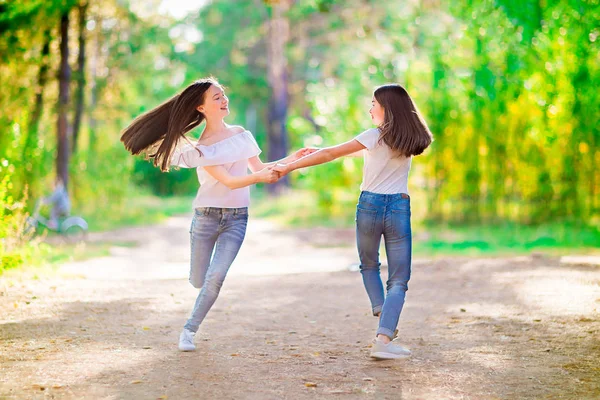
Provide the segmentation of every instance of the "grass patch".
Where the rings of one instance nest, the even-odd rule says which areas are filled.
[[[318,202],[316,195],[309,191],[294,190],[277,197],[270,197],[265,192],[253,191],[252,196],[252,204],[250,210],[251,216],[269,219],[285,226],[306,228],[314,226],[327,227],[350,228],[354,226],[355,211],[358,195],[341,195],[332,206],[330,211],[325,212],[317,206]]]
[[[56,267],[67,262],[77,261],[109,255],[109,248],[115,245],[105,243],[97,244],[79,243],[75,244],[61,243],[47,243],[38,238],[20,248],[18,252],[19,262],[12,265],[4,265],[0,270],[0,275],[10,276],[15,275],[22,275],[21,266],[26,266],[27,273],[38,276],[51,274],[56,271]]]
[[[534,226],[511,223],[471,225],[458,225],[423,223],[426,215],[419,204],[427,204],[413,197],[413,217],[412,221],[413,235],[413,252],[419,256],[448,255],[486,255],[519,254],[538,252],[557,255],[565,252],[600,253],[600,229],[583,223],[567,222],[554,222]],[[253,194],[252,216],[266,218],[285,226],[307,228],[316,226],[354,229],[355,208],[358,197],[357,193],[338,198],[331,212],[326,212],[321,208],[316,206],[318,201],[314,193],[302,191],[291,191],[277,198],[271,198],[260,192]]]
[[[533,226],[510,223],[487,225],[478,225],[464,226],[425,224],[417,225],[416,238],[421,234],[422,240],[414,240],[415,253],[424,254],[464,254],[475,255],[515,253],[519,254],[535,252],[540,252],[557,255],[565,252],[596,253],[600,252],[600,230],[596,227],[564,222],[566,223],[550,223]]]
[[[184,196],[162,197],[155,196],[144,190],[134,188],[125,202],[88,206],[87,211],[80,214],[78,210],[74,210],[73,215],[82,215],[88,223],[90,232],[107,231],[123,227],[156,224],[171,216],[178,215],[191,212],[193,196]],[[109,248],[114,246],[133,247],[135,243],[85,243],[75,244],[61,243],[60,238],[57,234],[46,231],[41,236],[31,239],[21,238],[19,246],[12,246],[9,253],[0,248],[0,276],[5,271],[18,268],[24,265],[37,271],[50,271],[56,265],[71,261],[76,261],[109,255]],[[50,235],[48,242],[43,240],[46,235]],[[22,221],[18,225],[24,225],[24,215]],[[15,236],[22,235],[16,231]]]
[[[88,222],[90,231],[94,232],[111,230],[122,227],[129,226],[135,226],[155,224],[160,222],[171,216],[187,213],[191,213],[193,196],[158,197],[145,192],[138,192],[129,197],[125,204],[110,206],[105,209],[98,209],[90,212],[83,216]]]

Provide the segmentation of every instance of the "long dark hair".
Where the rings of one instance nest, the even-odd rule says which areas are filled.
[[[384,121],[379,128],[381,132],[380,141],[382,141],[392,149],[401,155],[408,157],[421,154],[433,142],[433,137],[425,121],[419,112],[416,106],[407,92],[401,85],[395,84],[387,84],[377,88],[374,92],[374,96],[377,101],[385,110]]]
[[[206,92],[211,85],[220,86],[214,78],[205,78],[194,82],[181,92],[162,104],[136,118],[122,133],[121,140],[124,144],[126,149],[134,155],[145,153],[147,157],[153,158],[153,164],[160,167],[161,171],[168,171],[172,152],[180,139],[185,138],[185,134],[202,123],[205,118],[203,114],[198,111],[197,107],[204,104]]]

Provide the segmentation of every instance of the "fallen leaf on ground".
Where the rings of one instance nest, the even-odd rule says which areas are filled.
[[[129,383],[131,384],[138,384],[143,382],[140,380],[134,380]]]
[[[305,386],[308,387],[317,387],[317,383],[311,382],[305,382]]]

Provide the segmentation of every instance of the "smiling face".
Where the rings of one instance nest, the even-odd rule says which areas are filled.
[[[383,124],[385,115],[385,111],[381,104],[376,100],[375,96],[373,96],[372,101],[372,106],[369,111],[371,118],[373,122],[376,126],[379,126]]]
[[[223,118],[229,114],[228,97],[226,96],[222,87],[214,84],[204,93],[204,103],[196,108],[208,119]]]

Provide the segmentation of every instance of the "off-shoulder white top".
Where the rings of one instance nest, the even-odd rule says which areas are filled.
[[[239,133],[208,146],[198,144],[193,146],[189,144],[175,150],[171,158],[171,165],[184,168],[196,168],[200,186],[193,204],[193,208],[204,207],[235,208],[248,207],[250,200],[249,186],[232,190],[208,174],[203,167],[208,166],[221,165],[225,167],[232,176],[243,176],[247,174],[248,168],[248,159],[258,155],[262,152],[250,131],[245,130]]]

